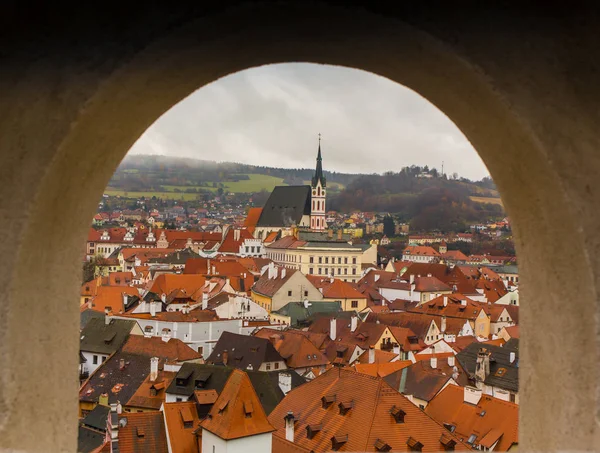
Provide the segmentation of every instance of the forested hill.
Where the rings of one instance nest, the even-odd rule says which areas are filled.
[[[488,177],[474,183],[455,174],[450,178],[438,174],[436,170],[426,167],[410,166],[396,173],[376,174],[353,174],[325,172],[328,185],[328,208],[342,212],[357,210],[396,213],[399,218],[410,222],[414,229],[458,229],[467,223],[484,221],[504,216],[500,200],[492,180]],[[117,195],[125,197],[157,197],[189,200],[209,199],[216,194],[238,194],[238,198],[251,194],[255,204],[262,205],[275,185],[295,185],[308,184],[313,175],[315,169],[289,169],[160,156],[132,155],[126,157],[113,176],[106,191],[107,195]]]
[[[477,183],[462,179],[447,179],[447,177],[424,177],[423,170],[416,167],[408,167],[397,173],[390,172],[383,175],[368,175],[358,177],[340,192],[331,197],[329,209],[345,212],[356,210],[395,213],[400,219],[410,223],[413,230],[430,230],[455,231],[463,229],[468,223],[476,223],[498,218],[505,215],[496,189],[491,179],[487,178]]]

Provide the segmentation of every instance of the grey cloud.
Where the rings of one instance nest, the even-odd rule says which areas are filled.
[[[444,160],[446,173],[458,172],[462,176],[478,180],[489,173],[471,145],[454,124],[438,109],[416,93],[383,77],[348,68],[308,64],[282,64],[255,68],[228,76],[200,89],[165,113],[143,134],[129,152],[140,154],[157,154],[281,167],[314,167],[318,132],[323,135],[322,145],[325,169],[349,173],[396,171],[407,165],[428,165],[439,169]]]

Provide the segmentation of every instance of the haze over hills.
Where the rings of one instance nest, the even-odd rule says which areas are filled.
[[[398,172],[390,172],[383,174],[352,174],[325,171],[329,191],[327,208],[343,212],[349,212],[354,210],[388,212],[393,213],[401,220],[408,221],[418,229],[429,229],[456,230],[471,222],[481,222],[505,216],[494,182],[489,178],[474,182],[454,174],[450,177],[428,167],[406,166]],[[218,195],[235,194],[252,196],[256,205],[262,205],[273,188],[278,185],[297,185],[308,184],[315,169],[290,169],[162,156],[158,155],[127,155],[111,179],[105,194],[132,198],[147,197],[167,198],[188,200],[207,199]]]

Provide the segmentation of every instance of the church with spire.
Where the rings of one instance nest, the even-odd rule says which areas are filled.
[[[254,237],[265,240],[270,233],[277,232],[279,237],[294,234],[294,230],[299,230],[321,232],[327,230],[326,213],[326,180],[323,170],[320,134],[319,139],[316,162],[316,168],[310,185],[294,186],[276,186],[262,209],[256,207],[254,212],[248,213],[257,219],[255,225],[250,225],[254,230]]]

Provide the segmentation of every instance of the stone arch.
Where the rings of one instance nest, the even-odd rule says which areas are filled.
[[[592,15],[561,11],[554,18],[541,19],[533,11],[477,10],[458,16],[453,7],[431,16],[428,4],[373,11],[367,2],[356,2],[345,9],[316,1],[306,6],[238,6],[227,9],[181,11],[179,15],[158,9],[143,15],[125,9],[119,16],[91,19],[64,17],[63,38],[43,42],[43,31],[28,40],[10,27],[8,31],[23,39],[23,46],[8,50],[0,91],[5,100],[0,107],[0,146],[4,160],[0,204],[4,217],[3,261],[0,330],[0,355],[4,368],[0,380],[0,448],[27,451],[75,451],[76,428],[77,290],[84,239],[93,211],[114,169],[136,139],[162,113],[196,89],[230,73],[264,64],[299,61],[341,65],[377,73],[417,91],[447,114],[476,147],[496,181],[514,223],[521,268],[523,301],[522,446],[525,450],[590,449],[597,445],[598,371],[592,364],[598,360],[598,311],[596,284],[600,269],[597,207],[600,196],[597,125],[599,118],[595,76],[599,68],[591,59],[599,49]],[[85,45],[80,49],[68,39],[77,34]],[[581,356],[582,345],[592,357],[587,362]],[[570,263],[566,269],[553,266],[560,260]],[[552,27],[573,38],[566,42]],[[566,62],[567,72],[555,61]],[[38,435],[30,436],[33,425]]]

